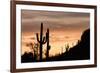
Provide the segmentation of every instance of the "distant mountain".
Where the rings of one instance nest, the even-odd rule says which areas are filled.
[[[88,29],[84,31],[81,37],[81,39],[77,44],[77,45],[71,48],[70,49],[68,53],[68,57],[67,55],[68,59],[73,59],[71,60],[76,59],[77,61],[77,59],[81,60],[82,59],[90,59],[90,29]]]
[[[81,60],[90,59],[90,29],[88,29],[84,31],[81,37],[81,38],[74,47],[70,48],[71,49],[67,52],[57,55],[53,57],[49,58],[49,61],[57,61],[70,60]]]

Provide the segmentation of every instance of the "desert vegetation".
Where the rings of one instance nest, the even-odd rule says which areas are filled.
[[[81,60],[90,59],[90,29],[87,29],[83,31],[81,36],[80,40],[77,40],[77,44],[72,47],[69,47],[69,44],[67,44],[63,47],[66,47],[63,49],[66,49],[65,52],[60,52],[62,53],[57,54],[54,56],[49,56],[50,49],[52,49],[52,46],[50,44],[50,38],[49,40],[50,36],[49,38],[50,32],[48,27],[44,36],[43,33],[43,23],[41,23],[40,30],[40,34],[38,33],[36,33],[36,37],[37,43],[31,43],[31,42],[26,45],[27,46],[28,46],[34,51],[27,53],[25,52],[21,57],[21,61],[22,63],[31,62],[37,62],[52,61],[57,61],[72,60]],[[43,58],[43,45],[46,44],[46,48],[45,52],[46,52],[45,56],[47,57]]]

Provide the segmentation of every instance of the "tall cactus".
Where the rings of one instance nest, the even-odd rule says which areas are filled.
[[[43,23],[41,23],[40,34],[40,40],[37,32],[36,34],[37,40],[40,45],[40,61],[42,61],[42,52],[43,44],[47,43],[46,42],[46,37],[43,36]]]
[[[46,60],[50,59],[49,58],[49,52],[50,48],[49,41],[49,29],[47,29],[46,37],[47,45],[46,56]]]

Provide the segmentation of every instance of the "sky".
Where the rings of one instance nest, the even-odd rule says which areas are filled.
[[[22,45],[22,54],[26,53],[24,52],[28,52],[32,51],[29,46],[27,46],[25,45],[31,42],[34,43],[34,42],[37,43],[36,37],[36,33],[39,33],[40,35],[40,31],[41,21],[43,24],[43,31],[44,37],[47,29],[48,28],[49,28],[50,36],[49,36],[51,48],[50,51],[50,55],[53,56],[57,54],[61,53],[65,51],[65,45],[69,44],[70,47],[74,46],[80,38],[82,34],[83,31],[91,27],[89,27],[90,21],[90,15],[89,13],[85,13],[71,12],[62,12],[50,11],[28,10],[21,10],[21,27],[22,37],[21,35],[22,39],[21,41]],[[43,48],[43,50],[46,50],[46,45],[44,45]]]

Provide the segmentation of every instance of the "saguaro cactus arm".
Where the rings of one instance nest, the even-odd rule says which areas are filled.
[[[36,33],[37,40],[40,44],[38,33]]]
[[[51,47],[50,44],[48,49],[49,51]]]
[[[43,37],[43,42],[41,43],[45,44],[47,42],[46,37]]]

